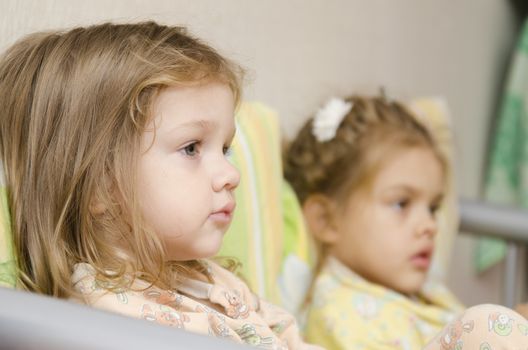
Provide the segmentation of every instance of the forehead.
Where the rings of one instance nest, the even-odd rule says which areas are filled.
[[[162,128],[170,128],[178,125],[191,123],[200,120],[223,124],[233,119],[234,109],[235,106],[233,92],[227,84],[212,82],[203,84],[188,86],[173,86],[162,89],[154,100],[152,106],[152,115],[151,122],[154,122],[157,129]]]
[[[374,192],[380,192],[392,189],[397,189],[403,187],[425,192],[442,192],[444,186],[445,178],[443,165],[438,156],[430,149],[423,147],[416,147],[412,148],[406,148],[396,151],[385,159],[379,168],[374,179],[373,186]]]

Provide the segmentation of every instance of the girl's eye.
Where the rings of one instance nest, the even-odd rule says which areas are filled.
[[[440,204],[433,204],[435,205],[431,205],[429,209],[431,214],[434,215],[437,213],[440,208]]]
[[[192,157],[196,156],[199,152],[198,148],[199,144],[198,142],[194,142],[186,146],[182,149],[185,155],[191,157]]]
[[[401,199],[403,200],[399,200],[392,203],[392,207],[397,210],[401,211],[405,210],[408,206],[410,201],[407,199]]]
[[[228,157],[231,156],[232,152],[232,150],[231,146],[224,146],[223,149],[223,154]]]

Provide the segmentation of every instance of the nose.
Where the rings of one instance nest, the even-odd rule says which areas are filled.
[[[213,176],[213,191],[218,192],[224,189],[231,191],[235,189],[238,185],[240,181],[240,174],[237,168],[232,165],[228,160],[224,158],[217,173]]]
[[[435,236],[438,230],[438,224],[437,220],[436,215],[428,210],[422,217],[419,223],[416,234],[420,236],[425,235],[431,237],[431,238]]]

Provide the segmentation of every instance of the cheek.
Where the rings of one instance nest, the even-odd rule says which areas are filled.
[[[170,157],[147,159],[141,164],[139,171],[139,192],[142,200],[150,201],[160,204],[171,205],[186,201],[200,195],[200,191],[203,190],[204,186],[201,176],[195,172],[188,171],[184,165],[180,165],[177,160]]]
[[[377,256],[383,256],[385,253],[388,260],[395,255],[398,250],[401,250],[403,242],[403,238],[401,235],[401,230],[398,224],[397,215],[390,207],[381,205],[374,208],[365,216],[361,229],[363,237],[363,242],[357,242],[371,251],[375,250],[378,252]]]

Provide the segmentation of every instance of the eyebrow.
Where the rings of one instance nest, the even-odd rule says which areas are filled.
[[[200,120],[196,121],[192,121],[176,125],[175,127],[171,128],[169,132],[172,132],[183,128],[186,129],[199,129],[208,130],[206,131],[213,129],[216,123],[210,121],[204,120]]]
[[[217,123],[201,119],[203,120],[192,121],[180,124],[174,127],[169,130],[169,133],[172,133],[177,130],[186,129],[194,129],[203,130],[207,132],[211,131],[212,130],[216,127],[217,127]],[[235,125],[232,132],[230,136],[232,138],[234,138],[237,129],[235,123]]]
[[[418,191],[414,188],[412,186],[404,185],[394,185],[384,191],[384,193],[396,191],[402,191],[410,193],[413,195],[416,195]],[[439,202],[443,200],[445,195],[446,194],[442,191],[434,197],[434,201],[438,201]]]

